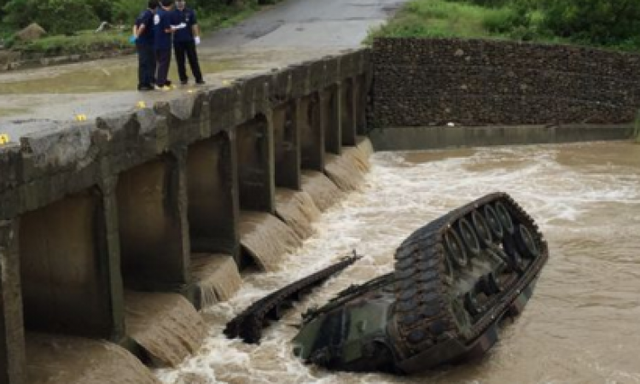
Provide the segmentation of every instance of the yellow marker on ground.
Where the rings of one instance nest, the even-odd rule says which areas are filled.
[[[230,85],[232,83],[228,80],[224,80],[223,79],[222,84],[226,86],[226,85]]]
[[[143,101],[139,101],[136,105],[136,106],[138,109],[142,109],[146,108],[146,103]]]
[[[10,141],[10,139],[8,135],[6,134],[0,134],[0,145],[4,145],[9,143]]]
[[[76,114],[75,116],[75,120],[79,122],[83,121],[87,121],[87,116],[84,114]]]

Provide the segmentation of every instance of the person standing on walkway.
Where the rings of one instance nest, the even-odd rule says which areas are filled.
[[[174,38],[174,50],[178,68],[178,73],[182,85],[188,84],[188,77],[186,72],[185,59],[185,55],[188,60],[191,71],[195,79],[196,84],[204,84],[197,54],[196,46],[200,44],[200,31],[194,10],[187,7],[185,0],[176,0],[176,8],[173,12],[172,19],[172,25],[186,25],[186,27],[175,31]]]
[[[137,17],[133,28],[133,41],[135,42],[138,55],[139,68],[138,69],[138,84],[137,89],[140,91],[146,91],[153,90],[153,84],[155,84],[156,60],[154,46],[154,27],[153,22],[158,4],[158,0],[148,0],[148,8]]]
[[[168,78],[171,56],[171,52],[172,36],[176,29],[171,24],[171,18],[173,7],[173,0],[161,0],[154,17],[154,45],[157,63],[156,82],[156,89],[163,90],[170,90],[171,82]]]

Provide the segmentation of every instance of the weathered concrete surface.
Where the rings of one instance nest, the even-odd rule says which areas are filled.
[[[0,221],[0,379],[0,383],[25,384],[25,348],[21,291],[20,286],[20,267],[18,247],[18,235],[19,229],[18,220],[8,221]]]
[[[351,48],[359,45],[369,29],[382,23],[407,0],[370,0],[366,1],[332,0],[288,0],[278,6],[251,18],[234,27],[219,32],[208,41],[204,41],[204,46],[218,47],[257,48],[300,47],[305,48],[336,47]]]
[[[458,126],[420,127],[396,127],[384,129],[375,129],[368,134],[374,146],[377,151],[418,150],[452,147],[527,144],[542,143],[555,143],[606,140],[621,140],[628,139],[633,131],[632,125],[611,125],[607,124],[595,125],[575,125],[545,126],[540,125],[518,126],[476,126],[470,127]]]

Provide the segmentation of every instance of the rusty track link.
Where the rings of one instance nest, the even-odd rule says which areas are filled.
[[[252,344],[259,343],[262,335],[262,329],[268,319],[277,320],[280,318],[280,312],[283,307],[296,300],[312,288],[318,285],[330,277],[351,265],[362,257],[354,252],[353,256],[346,257],[341,261],[315,273],[292,283],[280,289],[257,301],[237,316],[227,323],[224,333],[228,338],[234,338],[238,337],[242,338],[244,342]]]
[[[400,245],[395,254],[396,262],[394,271],[396,300],[394,314],[397,336],[396,349],[399,353],[400,360],[408,359],[447,339],[456,339],[469,343],[484,333],[497,319],[505,314],[515,299],[538,275],[548,258],[548,250],[547,245],[532,218],[506,193],[493,193],[456,209],[416,231]],[[519,276],[506,282],[502,293],[491,299],[486,305],[489,309],[473,322],[473,326],[463,332],[459,324],[460,310],[464,319],[468,314],[463,307],[455,307],[447,289],[447,264],[444,240],[445,233],[464,218],[469,219],[473,211],[479,211],[489,204],[493,207],[499,201],[510,214],[516,228],[521,225],[530,231],[540,254],[523,268],[514,268]],[[506,242],[515,247],[515,233],[505,233]]]

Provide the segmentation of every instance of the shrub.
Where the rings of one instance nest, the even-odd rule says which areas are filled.
[[[98,24],[98,19],[91,4],[92,0],[49,0],[45,1],[31,0],[10,0],[3,9],[6,12],[5,21],[16,28],[21,28],[35,21],[51,34],[72,34],[80,30],[90,28],[95,28]]]
[[[602,0],[545,0],[544,5],[546,16],[546,26],[557,35],[574,41],[602,45],[614,45],[621,44],[640,35],[640,1],[632,0],[620,0],[616,1]]]

